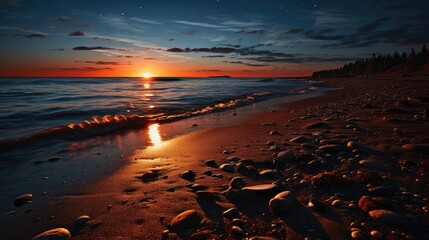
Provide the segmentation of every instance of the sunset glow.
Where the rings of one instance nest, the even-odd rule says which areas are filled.
[[[144,72],[142,75],[143,78],[148,79],[152,78],[152,74],[148,72]]]
[[[135,77],[149,80],[152,76],[167,77],[203,77],[223,75],[234,77],[276,77],[309,76],[315,71],[334,68],[355,60],[371,57],[374,52],[379,54],[390,53],[393,44],[399,53],[419,46],[428,39],[427,31],[421,31],[422,35],[405,34],[398,39],[397,32],[417,32],[426,28],[425,21],[418,21],[416,16],[425,16],[425,6],[410,8],[406,14],[390,10],[388,2],[381,4],[371,1],[364,4],[354,1],[357,5],[352,9],[349,4],[332,1],[316,4],[312,4],[283,1],[252,1],[251,5],[244,1],[192,1],[188,3],[164,1],[123,1],[120,6],[107,2],[88,4],[84,1],[64,1],[0,1],[2,9],[0,33],[2,52],[0,59],[0,76],[9,77]]]

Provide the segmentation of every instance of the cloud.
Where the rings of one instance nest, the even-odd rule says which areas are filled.
[[[18,0],[0,0],[0,5],[16,5],[18,2]]]
[[[382,9],[382,10],[389,11],[404,10],[411,7],[415,6],[415,2],[401,2],[403,3],[392,4],[387,6],[383,8]]]
[[[62,17],[56,17],[49,19],[53,22],[62,23],[64,23],[68,21],[68,18]]]
[[[106,67],[100,68],[88,67],[84,67],[82,68],[41,68],[41,70],[54,71],[92,71],[109,70],[114,70],[114,68]]]
[[[78,62],[83,62],[88,64],[103,65],[121,65],[117,62],[101,61],[75,61]]]
[[[75,32],[71,32],[67,35],[70,36],[74,37],[77,36],[82,36],[86,35],[82,32],[80,31],[73,31]]]
[[[65,51],[65,49],[63,48],[59,48],[55,49],[49,49],[49,51]]]
[[[43,34],[39,33],[31,33],[33,34],[29,34],[25,35],[25,38],[43,38],[47,37]]]
[[[137,17],[131,17],[133,18],[128,18],[131,20],[139,23],[150,24],[154,24],[159,25],[163,23],[160,22],[152,20],[144,19]]]
[[[181,21],[175,20],[177,21],[172,21],[179,24],[181,24],[186,25],[199,27],[214,28],[224,28],[224,26],[214,24],[206,23],[197,22],[185,21]]]
[[[215,53],[221,53],[225,54],[232,53],[236,51],[237,50],[233,48],[223,47],[213,47],[211,48],[183,48],[185,49],[177,48],[172,48],[165,50],[168,52],[182,53],[196,52]]]
[[[248,63],[240,61],[222,61],[225,63],[234,64],[238,64],[254,67],[263,67],[268,66],[270,65],[264,64],[256,64]]]
[[[82,46],[76,46],[78,47],[74,47],[73,50],[117,50],[114,48],[106,47],[98,46],[94,47]]]
[[[222,70],[212,69],[209,69],[205,70],[196,70],[199,72],[219,72]]]
[[[191,30],[187,30],[183,32],[185,35],[196,35],[194,34],[198,31],[195,29],[189,29]]]
[[[246,60],[267,63],[308,63],[313,62],[311,63],[330,62],[341,62],[354,61],[358,59],[359,58],[341,57],[317,57],[309,56],[307,57],[296,57],[286,58],[266,57],[246,58]]]
[[[204,58],[222,58],[226,56],[223,55],[210,55],[206,56],[201,56]]]
[[[115,57],[122,58],[132,58],[135,56],[127,55],[119,55]]]
[[[382,17],[372,22],[362,26],[357,29],[357,30],[359,33],[363,33],[370,32],[375,30],[384,22],[390,19],[389,17]]]
[[[171,38],[166,41],[172,42],[170,41],[175,41],[175,39],[173,38]]]
[[[285,33],[291,34],[295,34],[300,33],[304,31],[305,31],[305,29],[299,28],[293,28],[295,29],[291,29]]]
[[[146,60],[150,60],[156,61],[160,60],[157,58],[147,57],[142,59]]]
[[[343,39],[347,37],[347,35],[326,35],[326,33],[331,31],[332,30],[327,30],[329,31],[325,32],[322,30],[317,30],[319,31],[313,30],[309,30],[304,32],[301,34],[309,39],[316,40],[339,40]]]
[[[259,29],[261,30],[241,30],[235,33],[250,34],[263,34],[267,31],[263,30]]]

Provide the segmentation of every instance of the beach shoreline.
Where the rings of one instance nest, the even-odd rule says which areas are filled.
[[[428,129],[428,79],[415,77],[403,78],[386,77],[366,79],[352,78],[325,79],[317,85],[339,88],[325,95],[297,101],[282,107],[270,107],[261,112],[249,114],[231,124],[206,128],[199,122],[195,122],[197,129],[164,142],[158,147],[137,148],[115,172],[98,180],[79,187],[79,194],[51,199],[47,197],[41,207],[32,209],[30,204],[17,209],[18,213],[2,216],[2,235],[10,239],[28,239],[45,230],[58,227],[65,227],[72,230],[73,239],[160,239],[172,219],[183,210],[195,209],[204,219],[198,229],[179,231],[171,229],[170,233],[164,233],[164,237],[171,238],[178,237],[200,239],[221,238],[237,238],[232,228],[233,222],[222,216],[222,212],[230,208],[238,208],[243,222],[244,235],[238,237],[268,236],[284,239],[318,238],[325,239],[347,239],[352,233],[351,226],[368,238],[373,230],[380,231],[387,239],[409,237],[416,239],[429,236],[424,226],[428,226],[427,207],[429,203],[428,188],[429,179],[426,175],[429,167],[426,157]],[[298,200],[298,206],[290,213],[277,215],[271,212],[267,203],[274,195],[270,192],[236,201],[221,193],[227,190],[231,179],[237,176],[242,177],[247,186],[277,182],[280,189],[294,191]],[[374,187],[384,187],[394,201],[387,207],[375,201],[383,209],[387,208],[404,216],[411,213],[414,217],[402,227],[372,219],[359,203],[362,196],[385,197],[371,194]],[[345,175],[348,180],[337,184],[329,181],[319,183],[312,177],[329,171],[334,175]],[[272,163],[278,153],[288,150],[294,153],[296,159],[280,167]],[[308,197],[312,194],[318,197],[327,210],[322,212],[307,207]],[[233,173],[208,166],[203,162],[213,158],[219,165],[232,163]],[[196,198],[195,190],[206,188],[216,196],[215,200]],[[73,227],[74,220],[81,215],[90,215],[90,221],[81,228]],[[335,151],[323,150],[323,145],[342,145],[347,150]],[[190,182],[180,175],[188,169],[196,173]],[[140,177],[149,171],[156,172],[156,176],[146,182]],[[404,144],[420,144],[418,149],[402,150]],[[272,170],[274,176],[268,177],[261,176],[262,170]],[[220,118],[235,118],[229,111]],[[356,143],[352,148],[345,147],[350,140]],[[361,162],[368,159],[374,162],[372,166]],[[99,150],[104,154],[110,154],[107,147]],[[23,226],[28,226],[26,232],[18,231]],[[290,141],[300,136],[301,141]],[[196,120],[190,119],[187,124]]]

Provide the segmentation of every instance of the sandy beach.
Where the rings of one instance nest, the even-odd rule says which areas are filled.
[[[228,123],[219,125],[187,119],[177,123],[192,130],[148,148],[136,148],[119,169],[99,180],[80,186],[75,194],[52,198],[34,195],[34,200],[43,198],[43,203],[32,210],[32,202],[17,208],[15,213],[2,216],[0,229],[3,239],[30,239],[48,229],[67,228],[74,239],[355,239],[429,239],[429,164],[428,160],[429,146],[428,136],[429,84],[428,77],[378,77],[374,78],[347,78],[317,79],[318,85],[339,88],[325,95],[302,100],[279,107],[268,107],[263,111],[242,116],[230,113],[221,115],[222,120]],[[116,151],[105,147],[99,150],[104,154]],[[132,137],[121,140],[125,146]],[[165,126],[161,125],[159,131],[162,135]],[[175,216],[187,210],[179,219]],[[88,218],[76,219],[85,214]]]

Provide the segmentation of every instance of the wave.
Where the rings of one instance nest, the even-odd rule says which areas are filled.
[[[115,115],[94,116],[90,119],[77,123],[71,123],[66,125],[54,127],[36,132],[17,138],[4,140],[0,141],[0,150],[5,151],[34,144],[49,144],[49,141],[56,140],[63,140],[74,141],[81,140],[97,136],[104,135],[131,129],[144,128],[153,123],[167,123],[191,117],[238,107],[266,99],[270,97],[280,96],[285,94],[276,94],[269,92],[257,92],[249,94],[243,95],[233,99],[227,99],[198,108],[177,110],[179,109],[165,109],[161,112],[155,112],[144,115],[123,115],[119,114]],[[313,87],[290,90],[289,94],[302,94],[315,89]]]

